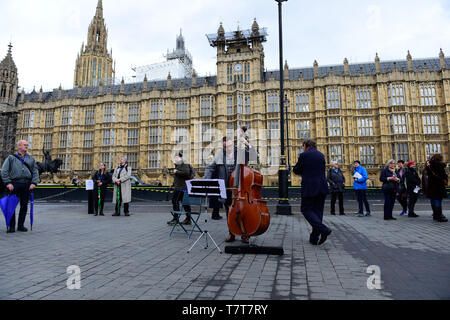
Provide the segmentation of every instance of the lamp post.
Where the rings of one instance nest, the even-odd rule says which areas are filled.
[[[279,179],[279,199],[288,199],[288,179],[289,173],[287,169],[286,160],[285,147],[284,112],[284,80],[283,57],[283,49],[282,26],[282,3],[288,0],[274,0],[278,2],[279,24],[279,41],[280,63],[280,109],[280,128],[281,150],[280,162]],[[277,214],[282,215],[292,215],[292,209],[290,205],[288,200],[279,200],[277,207]]]
[[[286,115],[285,119],[286,123],[286,130],[287,150],[287,166],[289,178],[288,179],[288,187],[292,186],[291,185],[291,168],[290,149],[290,142],[289,123],[289,113],[290,101],[287,96],[286,94],[285,97],[285,104],[286,108],[285,111]]]

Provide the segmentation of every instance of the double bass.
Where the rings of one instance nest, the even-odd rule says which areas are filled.
[[[229,179],[229,185],[232,190],[232,204],[230,207],[228,215],[228,223],[229,231],[236,236],[241,236],[243,240],[247,240],[252,236],[256,236],[261,235],[266,232],[270,224],[270,215],[266,201],[262,200],[261,193],[261,188],[263,184],[263,177],[261,173],[251,168],[244,163],[237,163],[236,168],[231,175]],[[245,126],[241,128],[243,135],[248,130]],[[248,141],[247,137],[243,138]]]

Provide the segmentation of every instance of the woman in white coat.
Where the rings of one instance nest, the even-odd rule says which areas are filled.
[[[129,211],[129,204],[131,201],[131,180],[132,168],[128,166],[126,157],[120,157],[120,165],[115,170],[112,178],[114,185],[113,200],[113,204],[115,204],[115,212],[112,216],[120,216],[120,208],[123,202],[125,216],[130,216]],[[119,201],[117,201],[118,189],[120,196]]]

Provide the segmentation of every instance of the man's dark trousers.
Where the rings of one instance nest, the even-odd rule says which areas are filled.
[[[408,191],[407,201],[408,205],[408,213],[409,215],[413,215],[415,213],[414,211],[415,205],[418,199],[419,195],[420,194],[413,192],[415,191]]]
[[[364,207],[365,205],[366,212],[371,212],[370,209],[370,208],[366,195],[366,190],[364,189],[356,189],[355,192],[356,192],[359,208],[359,213],[362,214],[364,213]]]
[[[339,214],[343,215],[344,213],[343,197],[343,193],[341,192],[332,192],[331,205],[331,214],[335,214],[335,207],[336,201],[338,198],[339,202]]]
[[[384,193],[384,201],[385,199],[384,206],[384,218],[392,218],[393,208],[394,208],[396,195],[395,193]]]
[[[13,182],[12,184],[14,188],[13,193],[14,194],[19,198],[20,202],[20,208],[18,222],[18,228],[23,228],[24,226],[28,208],[28,204],[30,196],[30,190],[29,190],[31,183],[25,183]],[[15,213],[12,217],[10,224],[10,228],[15,229]]]
[[[397,195],[397,199],[401,206],[402,206],[402,210],[406,213],[408,209],[407,199],[407,195],[408,194],[405,193]]]
[[[186,190],[175,190],[172,200],[173,208],[174,211],[180,211],[180,202],[182,203]],[[183,205],[184,211],[190,213],[191,211],[191,207],[188,205]]]
[[[325,203],[326,195],[318,195],[314,197],[302,197],[301,207],[301,211],[307,221],[309,222],[313,229],[311,236],[311,241],[318,240],[320,233],[326,233],[330,230],[322,223],[323,219],[323,214]]]

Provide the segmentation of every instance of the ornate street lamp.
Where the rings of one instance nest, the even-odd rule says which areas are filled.
[[[288,199],[288,182],[289,172],[287,168],[285,149],[285,138],[284,121],[285,123],[284,115],[285,111],[284,108],[284,80],[283,57],[283,49],[282,26],[282,3],[288,0],[274,0],[278,2],[279,22],[279,40],[280,62],[280,93],[279,97],[280,105],[280,128],[281,150],[280,162],[279,179],[279,199]],[[290,204],[288,200],[279,200],[277,207],[277,214],[282,215],[292,215],[292,209]]]

